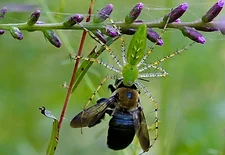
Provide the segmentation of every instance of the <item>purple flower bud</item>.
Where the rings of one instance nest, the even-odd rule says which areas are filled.
[[[10,30],[11,35],[16,39],[21,40],[23,39],[23,36],[20,30],[16,27],[11,27]]]
[[[134,21],[134,23],[143,23],[145,21],[141,20],[138,20]]]
[[[196,30],[193,28],[189,28],[191,27],[183,26],[185,27],[181,30],[184,36],[188,37],[192,40],[198,43],[204,44],[206,41],[204,37]]]
[[[116,29],[110,26],[106,26],[105,29],[105,34],[111,37],[114,37],[118,35],[118,33]]]
[[[162,46],[164,43],[162,39],[160,37],[159,39],[159,34],[152,29],[151,28],[147,28],[147,37],[151,42],[155,43],[155,41],[157,45]]]
[[[125,23],[130,24],[132,23],[137,19],[141,12],[143,8],[144,4],[142,3],[137,3],[132,9],[128,15],[127,15],[125,19]]]
[[[76,24],[76,23],[80,23],[83,19],[84,18],[82,14],[75,14],[73,15],[72,15],[66,19],[63,23],[64,26],[66,27],[70,27]]]
[[[179,18],[174,21],[174,22],[179,23],[181,22],[180,18]]]
[[[197,30],[208,32],[218,31],[220,29],[215,27],[204,25],[203,25],[199,27],[194,28]]]
[[[36,10],[38,11],[33,12],[30,16],[27,22],[27,25],[31,26],[35,24],[38,20],[40,16],[41,11],[40,10]]]
[[[107,41],[107,40],[103,34],[102,34],[100,30],[96,30],[98,31],[93,32],[97,38],[105,44]]]
[[[135,34],[136,30],[137,29],[131,29],[127,28],[129,29],[122,29],[121,32],[122,34],[133,35]]]
[[[103,9],[99,11],[97,15],[94,16],[93,22],[96,23],[101,23],[107,19],[110,15],[113,10],[113,5],[112,4],[108,4],[108,5],[103,8]]]
[[[0,30],[0,35],[3,35],[5,31],[4,30]]]
[[[213,22],[209,24],[207,24],[208,26],[211,25],[209,26],[219,30],[222,34],[223,35],[225,35],[225,17],[223,17],[219,20],[221,21],[215,22]]]
[[[168,23],[172,23],[173,22],[182,16],[188,8],[188,4],[186,3],[182,3],[184,4],[181,4],[174,9],[170,12],[164,16],[163,21],[166,22],[167,22],[168,18],[169,18],[169,19]]]
[[[61,42],[59,38],[55,32],[51,30],[44,30],[43,33],[45,37],[46,38],[47,38],[49,42],[53,45],[58,48],[61,47]]]
[[[75,21],[76,19],[77,23],[80,23],[84,18],[85,17],[81,14],[76,14],[75,17]]]
[[[7,12],[7,8],[5,7],[1,9],[0,10],[0,20],[2,17],[3,19],[6,12]]]
[[[37,21],[36,24],[44,24],[44,22],[42,21]]]
[[[210,22],[219,14],[222,9],[224,5],[224,0],[220,0],[214,4],[207,12],[202,18],[202,21],[206,23]]]
[[[225,28],[221,27],[220,30],[221,34],[224,35],[225,35]]]

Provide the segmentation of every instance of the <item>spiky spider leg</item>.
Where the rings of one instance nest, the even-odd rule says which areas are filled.
[[[125,41],[123,36],[120,37],[121,43],[121,45],[122,49],[121,47],[122,51],[122,57],[123,62],[124,66],[127,62],[126,60],[125,47]]]
[[[123,36],[120,32],[118,28],[114,22],[112,18],[108,17],[114,28],[117,30],[119,38],[120,38],[121,42],[122,56],[123,63],[125,66],[126,62],[126,57],[125,50],[126,52],[125,47],[125,41]],[[122,66],[121,67],[122,69]]]
[[[91,97],[90,97],[88,101],[83,108],[84,111],[92,101],[95,96],[100,89],[107,80],[112,79],[116,79],[116,76],[106,76],[100,83],[97,88],[93,93]]]
[[[163,58],[148,65],[147,65],[139,70],[141,72],[150,68],[154,68],[161,71],[163,73],[147,73],[139,74],[139,77],[164,77],[168,75],[168,73],[162,68],[156,65],[167,60],[177,55],[186,50],[196,42],[192,42],[192,43],[188,45],[190,46],[186,46],[179,50]],[[136,82],[141,89],[147,94],[154,104],[155,110],[155,137],[154,142],[149,146],[152,147],[155,142],[158,138],[158,126],[159,122],[158,115],[158,103],[157,103],[152,95],[141,82],[137,81]]]
[[[154,104],[155,118],[155,122],[154,120],[155,126],[155,136],[154,140],[152,144],[151,143],[149,147],[150,149],[158,138],[158,127],[159,123],[158,114],[158,104],[152,95],[147,89],[140,81],[136,80],[137,85],[147,94]]]
[[[125,50],[126,52],[125,47],[125,40],[123,36],[120,32],[113,20],[112,18],[108,17],[114,28],[117,30],[119,38],[120,38],[121,42],[122,55],[122,59],[124,66],[127,62],[126,61],[126,55]],[[121,67],[122,69],[122,66]]]
[[[164,77],[168,76],[168,73],[162,68],[158,66],[150,65],[148,65],[143,68],[139,70],[139,72],[143,72],[145,70],[149,68],[154,68],[160,71],[162,73],[145,73],[139,74],[139,75],[140,78],[145,77]]]
[[[138,67],[143,64],[148,57],[153,51],[154,48],[156,47],[157,43],[156,41],[151,48],[150,48],[142,59],[138,64],[137,67]],[[167,26],[170,18],[169,16],[160,34],[158,39],[162,39],[161,38],[165,32]]]
[[[151,65],[155,66],[159,64],[160,63],[172,58],[173,57],[180,54],[182,52],[186,50],[196,42],[193,42],[191,43],[187,46],[185,46],[181,49],[167,56],[165,56],[165,57],[150,64]]]
[[[160,63],[172,58],[173,57],[180,54],[182,52],[186,50],[196,42],[192,42],[192,43],[187,46],[186,46],[179,50],[167,56],[165,56],[165,57],[150,64],[143,67],[144,68],[139,69],[139,72],[142,72],[150,68],[155,68],[161,71],[163,73],[159,74],[161,73],[148,73],[140,74],[139,77],[163,77],[168,76],[168,73],[162,68],[156,65],[159,65]]]
[[[119,67],[122,68],[122,66],[119,60],[110,48],[110,47],[105,44],[99,39],[90,31],[82,25],[80,24],[81,27],[95,40],[106,49],[111,56]],[[78,58],[86,61],[90,61],[95,62],[109,69],[121,74],[121,70],[118,69],[113,66],[103,62],[103,61],[93,58],[88,58],[76,55],[77,56],[72,56],[71,54],[71,58],[74,59],[78,59]],[[84,107],[84,111],[93,99],[95,95],[99,90],[108,78],[109,79],[116,79],[115,76],[108,76],[104,78],[99,85],[96,90],[88,101],[86,105]],[[109,19],[115,29],[118,30],[116,26],[114,22],[110,17]],[[118,36],[116,37],[120,38],[121,37],[121,33],[118,31]]]
[[[164,77],[168,76],[168,73],[143,73],[145,74],[140,74],[140,76],[138,77],[143,78],[148,78],[146,77],[151,78]]]
[[[82,24],[79,25],[95,40],[106,49],[111,56],[119,67],[122,68],[122,66],[118,58],[117,57],[110,48],[110,47],[105,44],[99,39],[93,34],[95,33],[93,33],[82,25]],[[112,25],[116,25],[115,24],[111,18],[110,19],[110,20],[112,24]],[[119,35],[116,37],[119,37],[120,39],[121,35],[119,31],[118,32]]]
[[[117,73],[121,73],[121,70],[116,68],[115,67],[104,62],[95,58],[87,58],[82,56],[74,55],[71,54],[70,57],[70,59],[75,60],[79,58],[80,59],[87,61],[94,62],[101,65],[102,66],[103,66],[111,70],[116,72]]]

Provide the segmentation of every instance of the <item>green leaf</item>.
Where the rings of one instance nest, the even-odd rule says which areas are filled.
[[[42,108],[39,108],[42,114],[47,117],[51,119],[53,119],[53,124],[52,129],[51,136],[47,150],[46,155],[54,155],[55,151],[57,147],[59,134],[58,126],[59,122],[54,115],[52,115],[50,111],[46,110],[45,107],[40,107]]]

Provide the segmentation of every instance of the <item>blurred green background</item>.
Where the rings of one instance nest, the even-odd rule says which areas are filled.
[[[5,155],[11,154],[18,155],[30,154],[34,155],[45,154],[50,137],[52,121],[41,115],[38,108],[43,105],[55,115],[59,118],[67,90],[60,86],[65,82],[69,83],[74,64],[67,59],[69,52],[77,52],[81,36],[81,31],[57,31],[63,43],[62,47],[57,49],[44,39],[42,33],[38,32],[29,33],[25,31],[23,41],[14,40],[8,32],[0,37],[0,65],[1,69],[0,82],[0,154]],[[159,132],[159,138],[152,148],[145,154],[158,155],[220,155],[225,154],[225,65],[225,37],[218,33],[202,33],[207,41],[205,45],[195,44],[182,54],[161,64],[169,73],[169,78],[150,79],[150,83],[144,83],[159,103],[159,117],[160,121]],[[105,155],[117,154],[117,155],[141,153],[140,145],[133,143],[125,150],[115,152],[107,148],[106,141],[109,116],[99,125],[91,129],[85,128],[82,135],[80,129],[72,129],[69,125],[71,119],[80,111],[100,82],[105,76],[114,73],[95,63],[88,72],[72,96],[60,134],[59,142],[55,155],[73,155],[77,154],[84,155],[92,154]],[[90,0],[51,0],[45,1],[23,0],[0,0],[0,7],[11,4],[34,5],[42,10],[41,21],[49,22],[62,20],[72,13],[81,13],[86,15]],[[156,47],[148,61],[157,60],[192,42],[178,31],[170,29],[163,35],[164,43],[163,47]],[[185,2],[181,0],[155,1],[143,0],[145,7],[140,18],[146,21],[152,21],[161,17],[173,7]],[[122,20],[129,11],[139,0],[122,1],[118,0],[111,1],[107,0],[96,1],[94,9],[95,13],[107,4],[111,3],[115,6],[111,17],[116,21]],[[197,1],[187,0],[189,9],[180,20],[185,21],[193,21],[201,17],[216,1],[208,0],[201,0]],[[9,6],[9,11],[0,23],[7,23],[24,22],[35,8],[15,12],[15,8]],[[154,121],[153,104],[143,92],[141,98],[148,124],[151,125]],[[88,36],[85,45],[83,55],[86,56],[97,43]],[[110,93],[106,86],[115,81],[109,81],[99,92],[96,98],[109,97]],[[121,44],[118,40],[111,47],[119,57],[121,52]],[[107,62],[113,61],[106,51],[100,58]],[[222,11],[216,20],[221,20],[224,11]],[[131,36],[125,36],[127,46]],[[155,132],[150,132],[152,140]],[[57,12],[56,16],[50,12]],[[149,48],[152,43],[148,42]],[[136,146],[138,151],[134,152]]]

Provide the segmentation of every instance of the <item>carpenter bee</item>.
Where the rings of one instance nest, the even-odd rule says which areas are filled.
[[[104,117],[106,113],[113,117],[109,121],[108,135],[107,138],[107,144],[110,149],[117,150],[125,149],[132,142],[135,135],[136,134],[139,140],[139,142],[143,150],[143,152],[147,152],[150,148],[150,144],[149,135],[145,118],[140,102],[139,93],[135,84],[130,87],[124,86],[122,80],[120,79],[115,81],[115,88],[112,84],[108,86],[112,93],[111,97],[99,99],[96,104],[82,111],[74,117],[70,123],[70,126],[74,128],[87,127],[92,127],[100,123]]]

